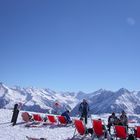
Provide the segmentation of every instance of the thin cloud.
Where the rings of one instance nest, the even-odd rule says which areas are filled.
[[[130,26],[134,26],[136,23],[135,19],[131,17],[129,17],[127,18],[127,22]]]

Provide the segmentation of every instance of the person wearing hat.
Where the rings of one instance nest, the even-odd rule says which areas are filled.
[[[117,117],[116,117],[114,112],[109,116],[108,121],[108,125],[107,125],[109,133],[110,133],[110,130],[111,126],[115,125],[117,122]]]
[[[85,124],[87,124],[87,119],[89,110],[89,106],[86,100],[87,99],[83,99],[83,103],[82,101],[79,106],[79,111],[81,115],[81,118],[79,119],[83,120],[84,117],[85,120]]]

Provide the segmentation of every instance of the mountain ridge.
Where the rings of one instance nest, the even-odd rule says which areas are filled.
[[[140,114],[140,91],[130,91],[124,88],[121,88],[115,92],[110,90],[100,89],[94,92],[90,93],[85,93],[81,91],[77,92],[57,92],[47,88],[43,89],[36,88],[30,87],[26,88],[22,88],[19,86],[9,87],[0,82],[0,108],[5,108],[12,109],[15,103],[22,102],[23,106],[22,107],[23,110],[31,111],[44,112],[55,112],[56,107],[55,104],[57,101],[60,105],[59,112],[62,112],[67,109],[70,109],[72,115],[77,115],[78,113],[78,109],[79,103],[83,100],[81,99],[86,99],[88,102],[90,106],[90,113],[98,114],[103,113],[120,112],[123,110],[127,111],[125,112]]]

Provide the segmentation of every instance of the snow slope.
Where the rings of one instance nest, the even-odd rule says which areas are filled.
[[[0,110],[0,140],[27,140],[26,137],[27,136],[38,138],[42,138],[40,137],[46,138],[47,136],[47,140],[63,140],[69,138],[67,137],[72,137],[72,136],[74,132],[74,128],[72,126],[68,128],[66,127],[53,127],[49,126],[30,128],[25,127],[23,122],[21,118],[21,112],[19,115],[18,122],[17,120],[17,125],[13,126],[11,125],[10,121],[12,113],[12,111],[10,110],[2,110],[4,109]]]
[[[10,110],[4,109],[0,109],[0,140],[27,140],[26,137],[27,136],[37,138],[47,138],[47,140],[70,140],[70,138],[72,138],[75,128],[71,126],[67,127],[61,127],[55,126],[57,125],[52,126],[46,125],[48,126],[42,126],[38,127],[30,128],[25,127],[25,123],[23,121],[21,117],[21,113],[22,113],[20,110],[19,116],[17,121],[17,125],[13,126],[12,126],[10,122],[12,114],[12,111]],[[103,114],[101,115],[92,115],[92,119],[102,118],[106,123],[107,121],[107,116],[108,118],[109,114]],[[91,121],[89,118],[88,123],[88,127],[91,127]],[[140,124],[136,123],[137,124],[132,123],[134,124],[129,124],[129,126],[131,126],[140,125]],[[136,115],[135,114],[135,118],[137,116],[138,119],[138,116],[140,120],[140,116]],[[80,140],[77,138],[73,140]],[[83,140],[90,140],[89,138]],[[45,114],[40,114],[43,115]]]

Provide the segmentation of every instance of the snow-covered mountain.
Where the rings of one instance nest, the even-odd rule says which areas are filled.
[[[75,98],[76,94],[67,92],[66,93],[62,92],[56,92],[49,89],[45,89],[29,88],[21,88],[17,86],[10,88],[1,83],[0,84],[0,108],[9,108],[9,109],[13,108],[14,104],[19,102],[23,104],[22,109],[25,110],[39,112],[53,112],[55,107],[56,102],[58,105],[59,103],[58,110],[59,108],[61,112],[63,110],[66,108],[73,108],[79,101],[76,97]]]
[[[5,85],[1,83],[0,84],[0,108],[13,108],[14,104],[19,102],[23,103],[23,105],[22,109],[24,110],[40,112],[53,112],[55,107],[55,103],[57,102],[60,106],[59,108],[61,112],[65,110],[65,108],[71,108],[72,110],[72,115],[76,115],[78,112],[78,108],[79,104],[83,98],[87,99],[89,103],[90,107],[90,113],[98,114],[103,113],[120,112],[124,110],[129,113],[133,113],[140,114],[140,92],[133,91],[131,92],[126,89],[122,88],[115,92],[101,89],[92,93],[87,93],[81,92],[81,91],[77,93],[71,92],[56,92],[49,89],[26,88],[21,88],[17,86],[10,88]]]
[[[131,92],[126,89],[122,88],[115,92],[99,89],[101,90],[88,94],[87,99],[89,103],[90,108],[90,112],[95,114],[108,113],[115,112],[119,113],[123,110],[124,110],[128,113],[133,113],[140,114],[140,92],[133,91]],[[80,105],[78,105],[73,109],[72,114],[76,114],[77,111],[78,113],[78,106]]]

